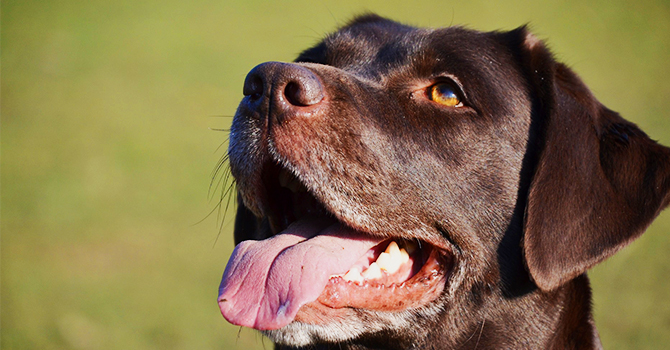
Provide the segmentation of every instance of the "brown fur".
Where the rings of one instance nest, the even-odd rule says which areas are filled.
[[[248,96],[241,103],[232,126],[229,152],[232,172],[238,184],[240,203],[235,225],[235,241],[267,238],[286,224],[286,195],[274,184],[279,169],[287,169],[299,179],[323,208],[345,225],[373,235],[419,239],[452,251],[456,263],[442,296],[425,306],[400,313],[361,309],[344,309],[324,324],[313,326],[296,322],[283,329],[264,332],[284,350],[300,346],[311,349],[593,349],[601,348],[591,315],[590,290],[585,271],[636,239],[670,201],[670,150],[650,140],[641,130],[598,102],[571,69],[555,61],[544,45],[522,27],[514,31],[482,33],[456,27],[433,30],[417,29],[371,15],[361,17],[301,54],[294,64],[267,63],[252,70],[244,87]],[[465,108],[444,108],[425,98],[424,89],[442,79],[452,79],[463,89]],[[299,90],[285,88],[291,82]]]

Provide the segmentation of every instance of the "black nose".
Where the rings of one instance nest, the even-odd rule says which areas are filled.
[[[299,113],[305,107],[314,106],[323,100],[324,96],[323,87],[320,80],[313,72],[306,68],[295,64],[276,62],[268,62],[259,65],[252,69],[248,74],[245,80],[243,90],[244,95],[249,97],[253,100],[258,100],[264,97],[268,97],[272,106],[277,107],[282,112],[289,115]]]

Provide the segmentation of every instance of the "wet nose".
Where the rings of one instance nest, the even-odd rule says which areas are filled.
[[[245,80],[243,90],[244,95],[255,101],[268,97],[273,110],[281,112],[284,118],[298,115],[303,111],[321,102],[324,97],[324,90],[321,81],[313,72],[306,68],[295,64],[276,62],[267,62],[257,66],[249,72]]]

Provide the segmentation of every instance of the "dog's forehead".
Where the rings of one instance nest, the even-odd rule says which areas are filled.
[[[297,62],[311,62],[325,64],[362,75],[368,75],[369,71],[381,72],[396,66],[406,65],[408,59],[420,50],[425,35],[415,28],[404,26],[392,21],[384,20],[372,22],[355,23],[345,27],[336,32],[329,35],[317,45],[305,51],[298,57]]]
[[[496,61],[500,59],[491,33],[483,33],[456,27],[449,27],[436,29],[418,28],[401,24],[390,20],[376,17],[371,18],[363,17],[327,37],[317,45],[303,52],[295,61],[302,62],[310,62],[330,65],[373,80],[389,77],[394,71],[401,73],[408,70],[417,71],[429,76],[445,70],[456,70],[460,67],[470,69],[495,56]]]

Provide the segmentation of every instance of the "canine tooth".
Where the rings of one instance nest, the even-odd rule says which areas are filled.
[[[398,253],[399,253],[399,248],[398,244],[394,241],[391,241],[387,247],[385,251],[387,253],[392,255],[392,256]]]
[[[362,272],[361,276],[368,280],[374,279],[378,279],[382,277],[381,269],[379,267],[376,262],[373,262],[366,270]]]
[[[364,278],[361,274],[361,268],[359,267],[352,267],[342,278],[346,281],[359,283],[363,282]]]

